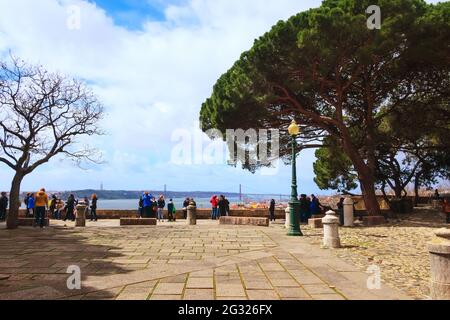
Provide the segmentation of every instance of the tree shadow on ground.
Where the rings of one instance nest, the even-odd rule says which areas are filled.
[[[118,258],[125,257],[120,247],[113,246],[107,242],[95,241],[95,232],[85,229],[81,231],[77,229],[52,227],[44,229],[34,228],[20,228],[16,230],[8,230],[2,225],[0,229],[0,280],[0,300],[35,300],[39,299],[50,300],[66,298],[73,296],[78,296],[93,292],[93,298],[98,297],[106,299],[115,297],[117,293],[113,290],[101,290],[91,287],[83,287],[83,281],[90,276],[105,276],[119,274],[125,274],[132,271],[124,268],[124,266],[113,261]],[[67,281],[72,274],[67,273],[69,266],[79,266],[81,273],[82,290],[68,290]]]

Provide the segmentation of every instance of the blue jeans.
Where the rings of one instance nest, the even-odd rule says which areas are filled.
[[[162,210],[162,208],[158,208],[158,220],[164,220],[163,208]]]
[[[45,207],[36,207],[35,214],[35,219],[36,225],[39,225],[42,229],[45,225],[45,221],[46,209]]]
[[[212,208],[212,216],[211,216],[213,220],[217,219],[219,214],[219,209],[217,208]]]

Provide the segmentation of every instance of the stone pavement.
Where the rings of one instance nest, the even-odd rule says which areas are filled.
[[[445,223],[445,217],[439,212],[428,207],[416,208],[413,214],[399,215],[397,219],[393,219],[387,224],[369,228],[340,228],[341,240],[345,248],[332,251],[339,257],[354,264],[363,270],[367,270],[370,265],[377,265],[381,270],[382,280],[404,292],[415,299],[430,299],[430,285],[431,277],[428,243],[432,240],[437,229],[448,227]],[[322,230],[312,230],[305,227],[304,232],[310,239],[311,244],[319,245],[323,234]]]
[[[185,226],[184,220],[174,224],[164,223],[156,227],[118,227],[119,221],[103,221],[96,223],[88,223],[88,227],[81,229],[58,222],[52,227],[44,229],[23,228],[11,231],[4,229],[4,224],[0,226],[0,299],[51,299],[188,300],[280,300],[411,299],[406,294],[385,285],[379,290],[367,290],[368,275],[351,264],[336,256],[332,251],[323,249],[313,243],[314,236],[299,238],[286,237],[282,224],[274,224],[270,228],[239,226],[220,226],[215,221],[199,221],[199,226]],[[70,275],[65,272],[70,265],[80,266],[82,274],[82,290],[69,291],[66,282]]]

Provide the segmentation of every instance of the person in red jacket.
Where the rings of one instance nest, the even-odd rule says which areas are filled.
[[[211,198],[210,202],[212,206],[212,215],[211,213],[212,220],[214,220],[218,219],[219,215],[219,210],[218,208],[219,200],[216,194]]]

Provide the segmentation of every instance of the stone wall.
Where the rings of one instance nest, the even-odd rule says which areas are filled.
[[[97,210],[97,215],[99,219],[112,219],[131,218],[138,217],[138,213],[137,210]],[[246,210],[241,209],[237,210],[230,210],[230,216],[239,217],[268,217],[269,213],[267,209],[262,209]],[[197,209],[197,219],[211,219],[211,209]],[[285,210],[276,210],[275,214],[277,219],[285,219]],[[177,210],[176,215],[177,219],[183,219],[184,215],[182,210]],[[25,216],[25,210],[20,210],[20,216],[23,217]],[[166,219],[168,218],[167,209],[164,213]]]

